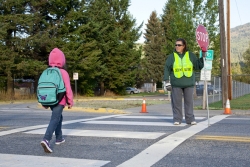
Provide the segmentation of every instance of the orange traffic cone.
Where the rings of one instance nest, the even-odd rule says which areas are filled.
[[[230,104],[229,99],[227,99],[226,106],[226,107],[223,114],[232,114],[230,108]]]
[[[140,113],[147,113],[146,108],[146,104],[145,99],[143,99],[142,108]]]

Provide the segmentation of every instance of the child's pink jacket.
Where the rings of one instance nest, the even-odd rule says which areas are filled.
[[[73,93],[71,88],[69,75],[67,71],[63,69],[61,69],[65,64],[66,62],[64,54],[60,49],[56,48],[55,48],[50,52],[49,59],[49,66],[55,67],[55,66],[60,68],[60,73],[61,71],[62,76],[65,86],[66,90],[66,94],[63,98],[59,104],[65,106],[67,104],[71,106],[73,106]]]

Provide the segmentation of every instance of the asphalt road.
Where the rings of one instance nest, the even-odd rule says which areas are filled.
[[[36,104],[31,103],[27,104],[12,104],[0,105],[0,167],[35,166],[68,166],[75,167],[79,166],[94,167],[100,166],[107,167],[123,166],[126,167],[145,167],[149,166],[158,167],[206,167],[210,166],[217,167],[226,167],[233,166],[248,167],[250,163],[249,155],[250,145],[250,111],[231,111],[238,114],[224,115],[222,111],[210,111],[208,120],[207,118],[207,111],[201,110],[195,110],[196,121],[199,123],[193,126],[187,125],[184,120],[180,126],[173,126],[172,121],[171,106],[167,104],[151,106],[147,106],[147,113],[140,113],[140,107],[126,109],[126,114],[100,113],[95,113],[75,111],[64,111],[63,131],[66,142],[60,145],[54,145],[55,137],[51,141],[53,153],[49,154],[44,152],[40,144],[49,121],[51,112],[48,110],[37,108]]]

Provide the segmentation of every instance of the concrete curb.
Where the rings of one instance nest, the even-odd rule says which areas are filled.
[[[64,111],[71,112],[84,112],[99,113],[104,113],[119,114],[128,114],[131,113],[126,111],[114,109],[108,108],[91,108],[77,107],[73,107],[70,109],[67,108],[67,106],[65,106]],[[38,102],[37,108],[43,108],[41,104],[39,103]]]

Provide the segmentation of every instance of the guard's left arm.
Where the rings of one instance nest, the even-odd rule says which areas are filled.
[[[198,59],[196,55],[194,55],[191,51],[190,53],[191,61],[192,61],[194,68],[194,70],[201,70],[204,66],[204,64],[203,57],[199,58]]]

